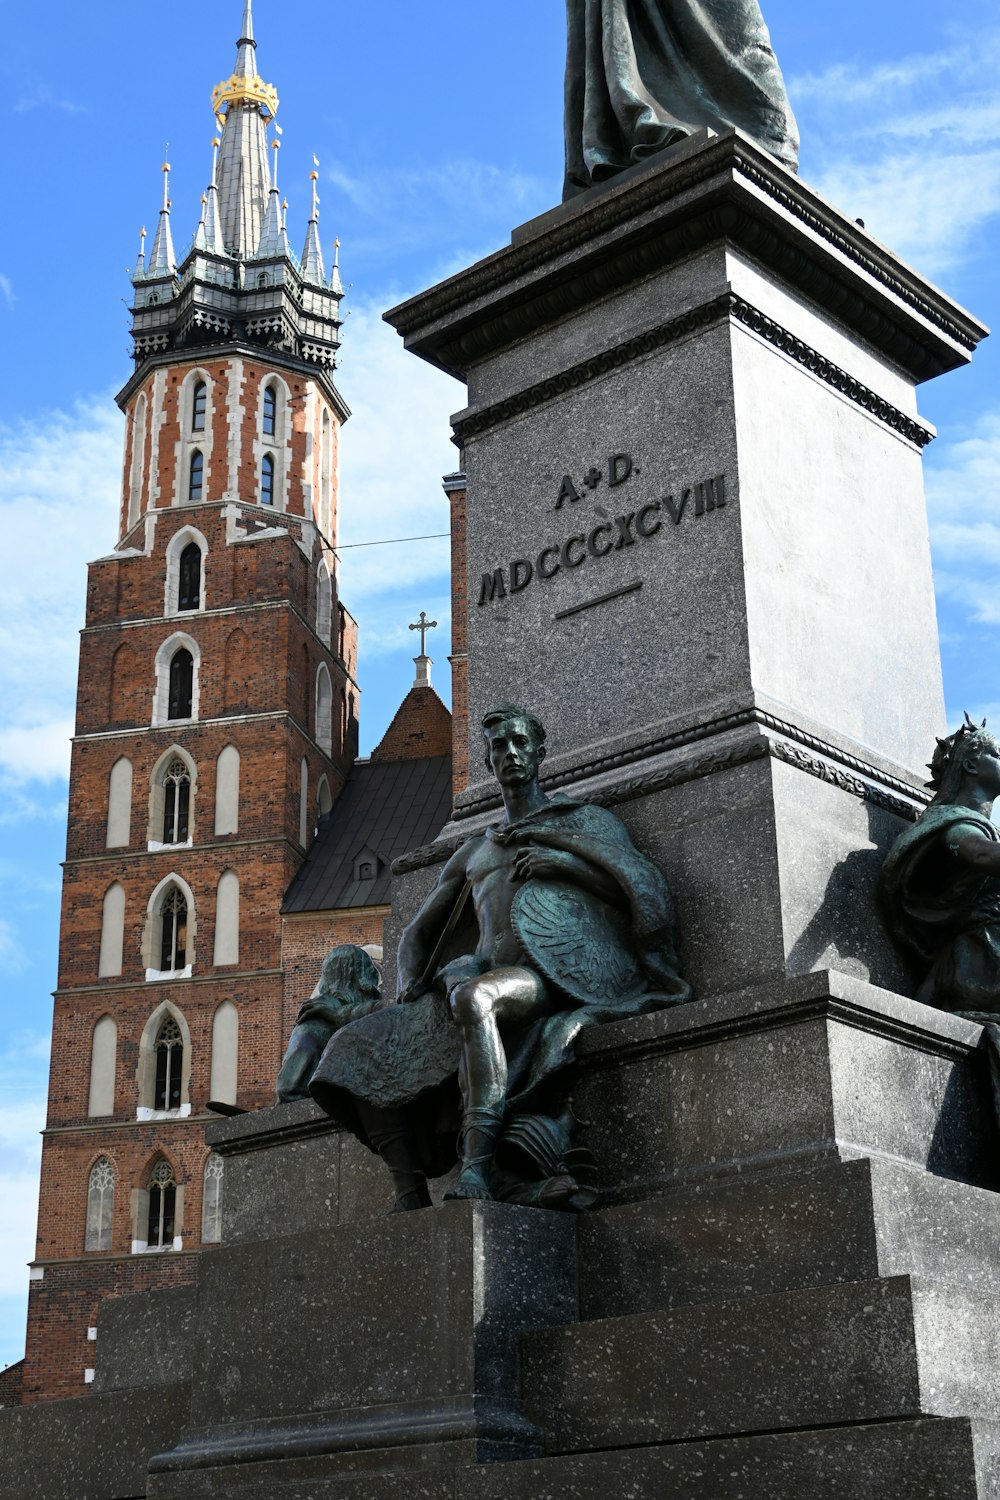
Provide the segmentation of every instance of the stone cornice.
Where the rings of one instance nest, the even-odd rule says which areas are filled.
[[[196,367],[214,360],[241,358],[269,368],[291,372],[320,385],[343,424],[351,417],[351,410],[335,385],[329,370],[285,352],[237,339],[167,348],[145,357],[115,398],[120,410],[125,411],[129,400],[156,369],[188,365]]]
[[[584,360],[497,403],[458,417],[453,423],[455,441],[462,445],[499,425],[578,388],[633,361],[730,319],[745,327],[906,440],[923,449],[936,435],[930,427],[900,410],[741,297],[730,290],[662,324]]]
[[[725,746],[709,754],[692,756],[586,792],[585,801],[610,808],[766,758],[779,760],[874,806],[914,823],[931,794],[804,731],[800,727],[758,709],[746,709],[559,772],[543,780],[546,791],[573,786],[591,778],[735,731],[756,728],[765,732]],[[464,841],[464,835],[455,837],[405,853],[392,863],[393,874],[400,875],[444,862]],[[500,810],[502,804],[498,793],[470,798],[454,808],[453,821],[458,822]]]
[[[385,314],[413,351],[461,379],[473,362],[645,276],[678,262],[714,242],[739,247],[918,381],[962,365],[987,331],[985,327],[739,134],[733,130],[674,160],[667,152],[640,173],[590,194],[515,233],[514,244]]]

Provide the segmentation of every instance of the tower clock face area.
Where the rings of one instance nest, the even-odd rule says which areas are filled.
[[[357,628],[339,595],[335,562],[340,430],[349,413],[333,381],[340,341],[341,274],[321,250],[316,173],[308,222],[293,233],[279,188],[278,92],[264,77],[248,3],[231,73],[210,97],[214,134],[204,193],[178,224],[166,162],[155,233],[142,237],[133,276],[133,373],[117,399],[126,419],[119,535],[95,540],[81,649],[54,1032],[55,1055],[66,1060],[51,1096],[43,1156],[37,1268],[32,1284],[24,1384],[26,1401],[80,1395],[93,1353],[85,1340],[105,1294],[191,1281],[196,1252],[219,1239],[223,1165],[204,1146],[209,1103],[248,1110],[269,1104],[290,1024],[282,951],[282,904],[324,814],[338,797],[357,754]]]

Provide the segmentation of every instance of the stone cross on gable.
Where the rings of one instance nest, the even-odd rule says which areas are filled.
[[[428,631],[437,627],[438,622],[427,620],[426,612],[422,610],[418,622],[409,624],[410,631],[419,630],[421,639],[420,654],[414,659],[417,670],[413,686],[424,686],[429,687],[431,683],[430,670],[431,660],[426,653],[426,636]]]

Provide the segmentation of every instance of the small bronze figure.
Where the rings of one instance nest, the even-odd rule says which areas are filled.
[[[609,811],[543,793],[538,781],[547,736],[537,717],[522,708],[503,704],[482,719],[487,762],[501,786],[504,821],[468,839],[446,864],[437,885],[404,933],[398,951],[399,1001],[333,1035],[310,1085],[314,1099],[382,1155],[394,1178],[397,1210],[428,1205],[427,1176],[441,1175],[454,1165],[456,1129],[461,1122],[461,1168],[450,1198],[494,1198],[576,1210],[594,1200],[588,1158],[574,1144],[566,1069],[573,1060],[575,1038],[584,1027],[688,1001],[691,992],[678,971],[672,900],[663,876],[633,845],[622,823]]]
[[[721,131],[735,125],[794,173],[798,164],[798,131],[758,0],[567,0],[567,55],[565,93],[566,171],[564,201],[706,127]]]
[[[1000,793],[1000,746],[984,725],[976,727],[966,715],[966,723],[953,735],[939,741],[930,768],[934,799],[915,824],[898,837],[882,870],[881,897],[890,932],[912,965],[918,984],[916,1000],[955,1013],[988,1013],[1000,1020],[1000,831],[991,819],[994,800]]]
[[[352,945],[340,945],[332,949],[324,960],[319,981],[312,995],[300,1007],[277,1081],[277,1099],[279,1103],[309,1098],[309,1084],[327,1044],[334,1033],[350,1022],[372,1012],[381,1002],[380,971],[368,950]]]

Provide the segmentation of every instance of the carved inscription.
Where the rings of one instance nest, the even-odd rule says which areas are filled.
[[[570,573],[657,536],[665,526],[679,526],[684,520],[701,518],[726,507],[726,475],[719,475],[635,508],[613,516],[598,504],[596,525],[544,546],[536,556],[517,558],[482,574],[478,607],[522,593],[527,587],[552,580],[559,572]],[[628,454],[612,455],[606,472],[593,467],[582,482],[593,490],[605,482],[612,489],[638,472]],[[581,499],[570,475],[564,477],[555,509]]]

